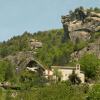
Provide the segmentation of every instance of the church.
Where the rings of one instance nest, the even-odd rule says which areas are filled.
[[[51,66],[51,70],[45,70],[45,74],[46,78],[50,77],[50,76],[54,78],[55,77],[54,72],[55,67],[58,71],[59,72],[61,73],[61,81],[65,81],[68,80],[70,75],[71,75],[73,71],[73,69],[79,78],[80,78],[82,84],[83,83],[85,82],[85,77],[84,73],[80,70],[80,64],[76,64],[76,66],[75,67],[65,66]]]

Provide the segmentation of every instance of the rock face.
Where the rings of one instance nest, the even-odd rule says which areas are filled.
[[[79,51],[76,51],[71,54],[71,60],[75,60],[76,61],[81,58],[84,54],[89,53],[87,54],[92,54],[96,55],[100,60],[100,38],[99,38],[93,43],[89,43],[88,46]]]
[[[22,51],[24,52],[19,52],[14,55],[10,55],[3,59],[6,59],[10,61],[11,61],[11,63],[16,67],[16,71],[18,74],[21,70],[25,69],[29,69],[34,68],[39,71],[43,71],[42,72],[44,71],[44,67],[41,65],[43,64],[41,64],[36,60],[35,59],[33,56],[34,53],[31,51]]]
[[[39,40],[31,39],[30,41],[31,49],[35,49],[40,48],[43,46],[42,42],[37,41]]]
[[[71,20],[70,15],[62,16],[61,21],[63,25],[64,31],[64,33],[65,31],[64,36],[66,36],[66,39],[70,39],[75,43],[77,39],[81,40],[86,41],[90,39],[94,32],[100,31],[100,13],[98,13],[90,12],[88,15],[88,12],[83,10],[81,10],[81,14],[77,16],[81,17],[80,18],[80,19],[75,18],[74,20]]]

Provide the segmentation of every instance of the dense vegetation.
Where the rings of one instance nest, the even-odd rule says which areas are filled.
[[[42,32],[38,32],[33,34],[33,35],[27,32],[26,32],[21,36],[14,37],[10,40],[6,41],[8,42],[3,42],[0,46],[0,53],[1,57],[4,57],[10,54],[13,54],[19,51],[26,51],[31,50],[30,47],[29,42],[31,38],[34,38],[42,42],[43,44],[43,48],[42,48],[37,51],[37,55],[33,56],[35,57],[43,63],[43,65],[47,66],[47,67],[52,65],[54,64],[59,65],[63,65],[67,64],[70,58],[70,54],[74,51],[74,46],[70,40],[68,43],[62,43],[61,41],[63,34],[63,30],[61,29],[59,30],[54,30]]]
[[[22,98],[25,100],[35,100],[79,100],[92,100],[91,97],[92,98],[99,98],[99,89],[98,89],[100,86],[98,85],[99,83],[97,85],[93,86],[92,91],[87,84],[81,85],[71,83],[70,81],[62,83],[56,82],[56,83],[52,81],[50,86],[47,86],[45,83],[49,81],[42,77],[41,77],[37,74],[25,70],[15,77],[15,74],[14,65],[11,65],[11,63],[9,61],[5,60],[1,61],[0,62],[0,81],[3,82],[9,81],[12,85],[16,83],[16,87],[17,86],[20,88],[17,90],[8,89],[6,90],[1,88],[0,91],[0,99],[3,100],[19,100]],[[9,53],[15,55],[13,54],[19,51],[24,51],[31,50],[29,45],[28,42],[30,38],[34,38],[39,40],[43,42],[43,48],[38,49],[36,55],[34,55],[35,58],[40,60],[42,63],[43,64],[48,67],[52,65],[52,64],[57,65],[65,65],[69,63],[71,53],[76,50],[76,45],[75,45],[70,41],[66,43],[62,43],[61,40],[61,39],[63,35],[63,30],[62,29],[58,30],[54,30],[47,32],[39,32],[36,34],[30,35],[32,34],[26,33],[25,32],[23,36],[21,36],[15,37],[7,42],[2,43],[1,46],[3,46],[5,49],[6,45],[8,47],[7,52],[10,52],[6,55],[1,57],[4,57],[8,55]],[[100,82],[100,67],[99,69],[100,62],[95,55],[91,54],[85,54],[80,60],[81,67],[82,69],[85,73],[86,77],[86,81],[91,83],[94,82]],[[25,42],[24,43],[23,46],[20,47],[21,43],[18,44],[18,43],[20,39]],[[81,49],[82,46],[80,47],[77,46],[78,50]],[[9,48],[15,48],[11,50],[13,51],[8,51],[12,49]],[[57,74],[59,78],[59,73],[54,73]],[[73,79],[73,76],[71,76],[71,79]],[[24,39],[25,37],[26,41],[24,41]],[[14,94],[15,96],[15,97],[13,96]],[[94,100],[96,100],[96,99],[92,99]],[[2,55],[3,51],[1,54]],[[15,47],[16,45],[16,49]]]
[[[43,88],[33,88],[33,90],[29,91],[17,91],[18,94],[17,94],[16,98],[12,97],[11,96],[12,93],[16,93],[16,91],[9,91],[4,95],[8,96],[6,97],[7,99],[5,100],[14,100],[12,99],[17,100],[23,99],[26,100],[84,100],[86,97],[86,93],[88,92],[88,88],[87,87],[89,87],[85,85],[79,86],[71,86],[70,84],[66,83],[61,83],[57,84],[52,84],[54,85],[47,86]],[[84,87],[86,87],[86,91],[84,88]]]

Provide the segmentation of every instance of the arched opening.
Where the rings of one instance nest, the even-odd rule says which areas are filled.
[[[27,65],[26,66],[26,67],[30,67],[30,68],[34,67],[38,67],[38,65],[36,61],[30,60],[32,61],[29,61]]]

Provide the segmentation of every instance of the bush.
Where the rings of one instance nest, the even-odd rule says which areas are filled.
[[[98,84],[93,85],[92,89],[91,89],[87,98],[87,100],[100,100],[100,83]]]
[[[97,72],[99,68],[99,66],[100,64],[98,59],[95,55],[91,54],[86,54],[81,58],[80,62],[82,70],[85,72],[86,77],[90,78],[91,79],[96,79],[97,78],[96,75],[97,77]]]

